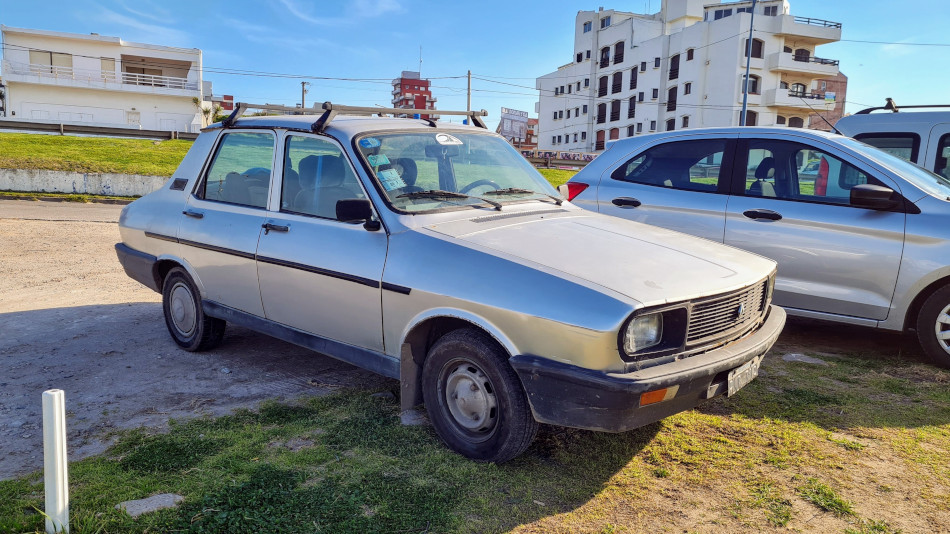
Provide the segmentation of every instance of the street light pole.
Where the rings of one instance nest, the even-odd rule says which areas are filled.
[[[751,56],[753,34],[754,16],[755,12],[756,0],[752,0],[752,11],[750,19],[750,23],[749,36],[747,40],[746,55],[746,67],[743,88],[743,98],[742,109],[740,119],[740,126],[745,126],[747,117],[747,106]]]
[[[311,82],[301,81],[301,88],[302,92],[301,97],[301,108],[305,108],[305,95],[308,93],[307,86],[311,85]]]

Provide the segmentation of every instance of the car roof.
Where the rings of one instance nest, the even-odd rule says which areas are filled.
[[[841,135],[824,131],[800,128],[778,127],[735,126],[731,127],[720,127],[692,128],[641,135],[613,141],[608,144],[621,143],[638,143],[653,140],[669,138],[679,138],[703,134],[723,135],[725,136],[739,134],[763,135],[772,134],[796,135],[807,138],[828,139],[834,140],[842,137]]]
[[[882,127],[893,129],[912,129],[917,125],[931,125],[943,122],[950,122],[950,111],[913,111],[909,112],[897,112],[856,114],[843,117],[837,121],[836,126],[844,132],[850,135],[867,131],[875,131]]]
[[[327,127],[326,132],[339,138],[349,138],[368,131],[389,130],[411,130],[415,129],[432,131],[457,130],[464,130],[472,132],[493,133],[488,130],[472,125],[435,121],[435,128],[428,120],[409,118],[376,117],[345,115],[337,115]],[[267,128],[303,131],[312,131],[312,126],[317,120],[320,115],[293,115],[247,116],[238,118],[229,128]],[[203,130],[209,130],[224,128],[223,123],[214,123]],[[438,110],[433,110],[434,114],[438,114]]]

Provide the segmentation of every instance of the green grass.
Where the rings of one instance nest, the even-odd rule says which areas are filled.
[[[577,171],[557,169],[546,169],[542,168],[537,171],[549,181],[555,188],[565,183],[576,174]]]
[[[855,513],[852,503],[839,496],[837,492],[827,485],[815,478],[809,478],[806,483],[798,488],[798,494],[803,498],[822,510],[834,513],[839,516],[853,516]]]
[[[118,200],[129,201],[136,197],[127,197],[103,195],[78,194],[70,193],[26,192],[6,191],[0,191],[0,198],[30,199],[37,200],[41,198],[53,198],[68,202],[74,202],[87,203],[96,200]]]

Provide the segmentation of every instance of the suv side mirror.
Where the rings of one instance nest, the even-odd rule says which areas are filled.
[[[852,187],[850,191],[850,203],[852,206],[879,210],[886,210],[894,208],[899,204],[898,200],[893,199],[894,191],[888,187],[870,184],[860,184]]]
[[[353,223],[363,222],[366,229],[372,231],[380,230],[381,226],[379,221],[373,219],[373,212],[371,202],[367,199],[342,199],[337,201],[336,208],[336,216],[339,221]]]

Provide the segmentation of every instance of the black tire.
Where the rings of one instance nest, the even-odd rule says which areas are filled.
[[[189,274],[182,267],[175,267],[166,276],[163,283],[163,309],[166,325],[174,341],[182,348],[188,351],[201,351],[213,348],[220,344],[225,333],[226,321],[206,316],[202,310],[200,294]]]
[[[525,451],[534,439],[538,427],[519,379],[507,360],[507,354],[492,338],[474,329],[460,329],[445,335],[432,346],[423,365],[422,384],[424,401],[431,421],[439,437],[453,450],[476,461],[501,463],[516,457]],[[467,394],[460,398],[459,391]]]
[[[950,284],[937,290],[926,299],[919,312],[916,323],[917,336],[921,346],[926,354],[939,366],[950,368],[950,318],[943,318],[950,310]],[[948,339],[940,339],[941,333],[948,336]]]

